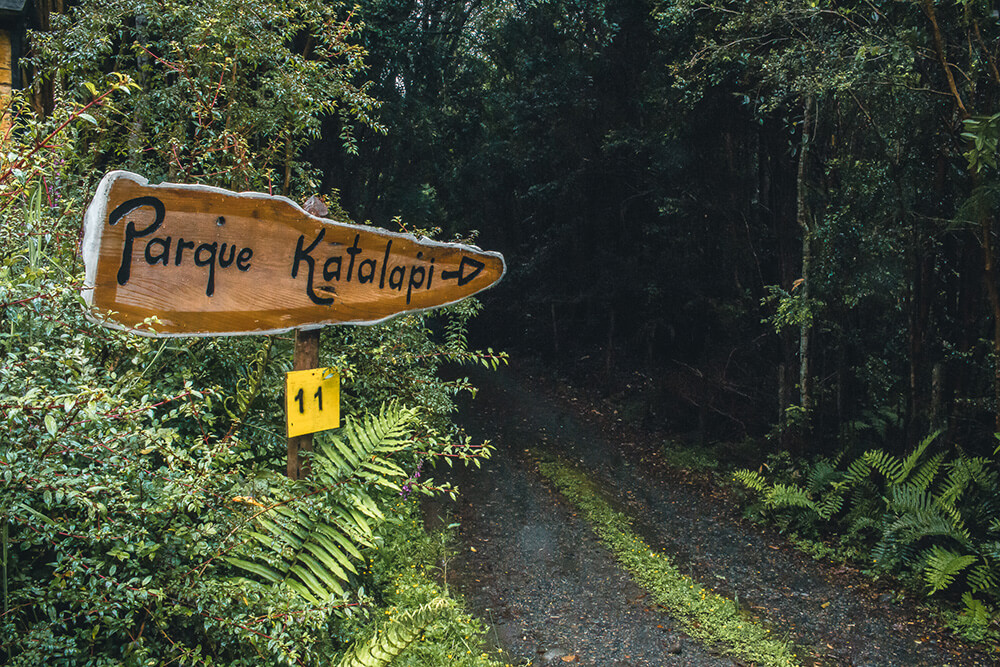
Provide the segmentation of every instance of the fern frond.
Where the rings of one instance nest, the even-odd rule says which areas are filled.
[[[872,556],[876,562],[880,564],[883,569],[891,569],[896,564],[902,563],[907,565],[911,565],[922,560],[917,556],[921,553],[912,544],[897,541],[888,536],[885,536],[876,544],[872,551]]]
[[[925,462],[913,473],[908,482],[914,487],[922,491],[926,491],[931,487],[943,461],[947,454],[945,451],[940,451]]]
[[[899,517],[885,529],[883,540],[893,540],[905,544],[913,544],[926,537],[938,536],[951,538],[962,544],[967,543],[966,534],[956,529],[951,521],[934,510],[919,511],[907,512]]]
[[[739,482],[749,489],[759,493],[763,493],[767,483],[766,479],[758,472],[752,470],[742,469],[734,471],[733,476],[734,480]]]
[[[843,477],[843,474],[835,468],[835,463],[825,459],[821,459],[815,463],[808,475],[808,483],[807,487],[810,492],[818,493],[828,486],[837,482]]]
[[[338,667],[385,667],[398,657],[449,604],[446,598],[437,598],[414,610],[405,612],[377,630],[375,634],[366,640],[357,642],[352,646],[338,663]]]
[[[906,482],[909,475],[914,469],[922,456],[932,442],[940,435],[941,431],[938,430],[924,438],[914,450],[902,463],[901,467],[897,475],[892,481],[896,484],[900,484]]]
[[[940,502],[953,507],[970,487],[982,480],[989,477],[989,461],[981,457],[969,457],[960,451],[957,459],[951,462],[949,474],[939,495]]]
[[[416,410],[399,407],[395,404],[385,404],[376,415],[368,415],[360,419],[346,418],[344,427],[330,438],[330,442],[319,443],[313,465],[314,478],[319,485],[334,485],[362,471],[367,473],[370,481],[399,490],[389,478],[406,476],[404,471],[396,464],[384,458],[384,455],[401,451],[411,443],[410,432],[418,418]]]
[[[951,585],[956,577],[964,570],[976,562],[978,557],[971,555],[965,555],[936,545],[931,548],[927,558],[927,563],[923,572],[925,580],[931,588],[932,594]]]
[[[967,590],[962,596],[962,600],[965,606],[964,615],[968,616],[973,624],[984,627],[989,624],[992,618],[992,610],[981,601],[977,599]]]
[[[901,514],[929,512],[934,506],[934,498],[928,493],[907,484],[892,486],[889,490],[889,508],[896,513]]]
[[[820,517],[827,520],[837,514],[842,509],[844,502],[843,493],[838,489],[828,493],[816,507],[816,510]]]
[[[975,566],[969,574],[968,579],[971,592],[992,592],[997,590],[1000,583],[1000,570],[995,563],[984,557],[983,561]]]
[[[956,535],[960,535],[959,541],[966,543],[970,541],[970,534],[965,525],[964,519],[959,509],[953,506],[939,504],[939,506],[951,522]]]
[[[816,505],[805,490],[793,485],[787,485],[780,483],[776,483],[766,493],[766,500],[768,505],[775,508],[786,507],[800,507],[816,511]]]
[[[388,403],[376,414],[357,419],[348,418],[344,427],[328,443],[318,442],[313,459],[313,479],[303,483],[314,491],[301,499],[278,505],[256,516],[253,527],[245,533],[260,549],[226,559],[229,563],[272,584],[283,583],[311,603],[323,604],[344,594],[344,586],[357,572],[354,562],[363,558],[358,546],[372,546],[374,539],[374,527],[386,519],[377,502],[364,489],[364,484],[343,484],[345,480],[353,479],[397,489],[391,478],[405,476],[400,466],[382,456],[405,448],[411,443],[410,432],[417,419],[416,411]]]
[[[880,524],[870,515],[866,513],[858,513],[850,524],[847,533],[849,535],[859,535],[866,530],[876,530]]]
[[[356,548],[345,549],[343,545],[352,541],[334,526],[312,512],[304,502],[294,507],[280,506],[258,517],[256,522],[259,530],[249,530],[245,533],[262,547],[263,553],[254,560],[229,556],[226,561],[273,584],[284,583],[313,604],[324,604],[334,597],[344,595],[343,582],[349,581],[350,574],[357,574],[356,569],[351,562],[351,556],[360,557]]]
[[[885,479],[894,484],[901,476],[903,468],[903,463],[896,457],[881,450],[871,450],[862,455],[862,458],[875,470],[882,474]]]
[[[864,454],[850,464],[843,480],[846,486],[853,486],[858,484],[867,479],[873,467]]]

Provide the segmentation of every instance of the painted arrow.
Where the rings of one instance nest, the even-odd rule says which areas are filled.
[[[86,276],[84,295],[94,319],[104,325],[150,336],[263,334],[336,324],[371,324],[401,314],[452,304],[496,284],[507,270],[502,255],[462,244],[442,242],[316,217],[286,198],[256,193],[236,193],[208,186],[168,184],[152,185],[139,175],[115,170],[103,178],[86,215],[83,248]]]

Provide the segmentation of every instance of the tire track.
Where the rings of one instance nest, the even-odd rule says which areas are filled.
[[[671,482],[582,416],[585,411],[542,390],[539,385],[510,370],[478,375],[479,397],[460,419],[473,437],[492,439],[498,451],[482,469],[456,469],[452,479],[463,488],[458,504],[442,506],[460,522],[460,552],[451,567],[452,580],[479,616],[492,624],[494,641],[513,656],[533,660],[535,664],[632,665],[739,665],[713,653],[677,630],[671,617],[653,607],[644,594],[621,571],[579,517],[542,482],[525,448],[547,449],[584,467],[619,501],[618,509],[636,518],[636,528],[653,547],[668,554],[691,575],[726,596],[737,598],[750,611],[813,651],[804,664],[872,666],[993,665],[998,662],[941,634],[927,635],[928,622],[912,604],[889,605],[869,583],[838,568],[823,565],[787,548],[780,538],[734,517],[731,508],[695,486]]]

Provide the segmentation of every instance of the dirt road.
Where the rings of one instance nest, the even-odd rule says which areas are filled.
[[[431,506],[428,511],[461,523],[459,555],[449,566],[451,583],[463,593],[475,613],[492,625],[491,640],[508,654],[512,663],[619,666],[676,665],[711,666],[741,664],[691,639],[631,581],[571,507],[541,479],[529,450],[550,452],[578,464],[601,482],[650,545],[670,555],[688,575],[738,602],[753,616],[802,647],[802,664],[871,666],[994,665],[998,661],[935,630],[916,605],[872,584],[847,568],[821,564],[791,550],[781,537],[736,517],[731,504],[719,499],[709,485],[691,483],[657,460],[658,442],[642,442],[643,434],[624,430],[589,403],[526,373],[508,369],[475,377],[481,392],[459,420],[474,437],[492,439],[498,451],[482,470],[457,470],[452,479],[463,488],[458,502]]]

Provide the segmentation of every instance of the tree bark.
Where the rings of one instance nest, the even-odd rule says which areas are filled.
[[[997,285],[996,260],[993,238],[993,217],[980,210],[980,220],[984,260],[984,280],[994,326],[992,346],[993,355],[994,425],[994,433],[1000,433],[1000,290]]]
[[[807,164],[811,139],[811,126],[813,122],[814,97],[808,94],[803,104],[803,120],[797,177],[797,220],[802,232],[802,253],[801,296],[807,307],[811,292],[811,274],[813,229],[809,215],[807,197]],[[813,400],[810,371],[812,327],[810,321],[805,321],[800,325],[799,340],[799,385],[800,405],[807,415],[812,409]]]

